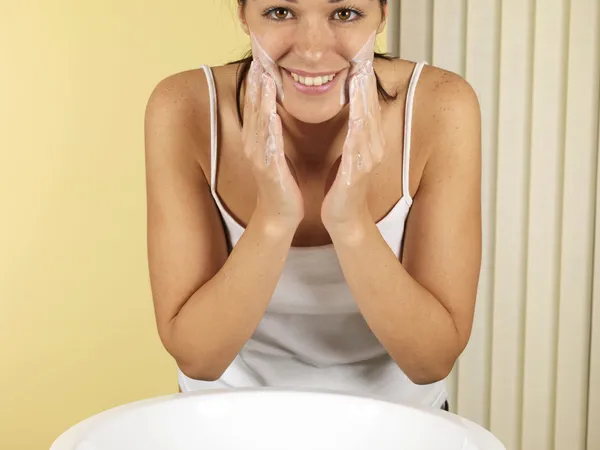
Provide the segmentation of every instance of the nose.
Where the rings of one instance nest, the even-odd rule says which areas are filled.
[[[323,24],[319,21],[306,21],[297,28],[296,43],[297,52],[302,59],[311,65],[319,63],[327,52],[328,48],[332,43],[332,37],[327,24]]]

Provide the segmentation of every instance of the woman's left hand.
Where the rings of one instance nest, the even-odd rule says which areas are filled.
[[[322,222],[331,235],[339,231],[345,232],[350,231],[358,224],[363,223],[367,220],[372,220],[367,203],[370,175],[383,160],[385,143],[382,127],[377,85],[372,62],[365,62],[352,77],[350,84],[350,116],[348,126],[348,132],[335,178],[322,204],[321,215]],[[332,171],[336,170],[335,165]]]

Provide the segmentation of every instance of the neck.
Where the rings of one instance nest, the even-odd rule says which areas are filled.
[[[299,121],[278,105],[278,113],[281,118],[286,144],[285,153],[296,167],[312,167],[332,164],[341,154],[342,145],[338,145],[339,141],[345,137],[349,112],[348,108],[344,107],[336,116],[325,122],[314,124]]]

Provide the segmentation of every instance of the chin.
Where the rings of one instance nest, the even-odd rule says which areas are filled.
[[[344,108],[338,102],[329,102],[311,106],[292,101],[288,102],[284,101],[282,105],[287,113],[298,121],[309,124],[318,124],[327,122],[336,117]]]

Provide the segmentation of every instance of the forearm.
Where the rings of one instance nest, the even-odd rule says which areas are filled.
[[[444,378],[451,369],[460,352],[458,332],[452,317],[443,305],[408,273],[385,241],[374,223],[366,222],[348,229],[330,233],[342,268],[346,279],[364,318],[378,339],[398,365],[414,383],[425,384]]]
[[[192,295],[172,322],[170,330],[170,349],[184,373],[193,378],[210,380],[219,378],[254,332],[265,312],[276,286],[289,251],[294,232],[275,225],[255,215],[219,272]]]

